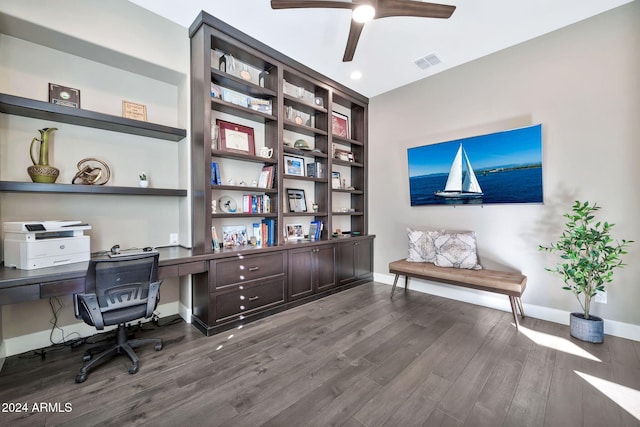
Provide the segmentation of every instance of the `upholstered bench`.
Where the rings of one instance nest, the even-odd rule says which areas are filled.
[[[517,312],[524,318],[521,297],[526,287],[527,277],[519,273],[514,273],[482,269],[478,270],[454,268],[438,267],[431,263],[421,262],[411,262],[403,259],[389,263],[389,272],[396,275],[394,281],[391,293],[392,299],[399,277],[405,275],[405,291],[406,293],[409,277],[429,280],[506,295],[508,295],[516,328],[519,327]]]

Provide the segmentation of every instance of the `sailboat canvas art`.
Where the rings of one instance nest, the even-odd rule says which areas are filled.
[[[535,203],[543,203],[542,168],[542,150],[541,125],[532,126],[408,149],[410,196],[412,206],[443,204]]]

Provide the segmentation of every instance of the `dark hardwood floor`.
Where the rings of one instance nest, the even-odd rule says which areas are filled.
[[[410,291],[389,300],[390,286],[372,283],[363,285],[211,337],[205,337],[192,326],[181,322],[156,328],[146,324],[137,336],[162,336],[166,346],[158,353],[150,346],[137,350],[141,360],[140,372],[129,375],[127,358],[120,356],[92,371],[84,384],[74,383],[85,347],[48,350],[46,357],[13,356],[7,359],[0,375],[0,425],[23,426],[54,425],[252,426],[495,426],[640,426],[640,343],[608,335],[601,346],[570,339],[568,327],[531,318],[524,319],[520,333],[516,331],[509,313]],[[617,399],[626,410],[606,396],[601,383],[619,391]],[[27,404],[27,413],[6,412],[10,403]],[[33,404],[50,406],[34,412]]]

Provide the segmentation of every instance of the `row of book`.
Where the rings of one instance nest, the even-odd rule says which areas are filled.
[[[243,197],[242,213],[272,213],[271,201],[271,197],[268,195],[259,195],[245,194]]]
[[[256,239],[258,246],[273,246],[275,243],[275,219],[268,218],[262,220],[261,223],[253,223],[253,234]]]
[[[323,227],[323,225],[322,221],[316,220],[310,222],[308,237],[311,240],[319,240],[320,238]]]

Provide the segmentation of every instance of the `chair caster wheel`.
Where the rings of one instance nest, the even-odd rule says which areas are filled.
[[[76,376],[75,381],[77,383],[83,383],[87,378],[87,374],[83,374],[81,373]]]
[[[130,367],[128,371],[132,375],[137,373],[139,369],[138,365],[134,365]]]
[[[163,347],[163,344],[162,343],[159,343],[155,344],[155,348],[154,346],[155,351],[161,351]]]
[[[88,353],[85,353],[82,358],[84,362],[88,362],[89,361],[92,359],[92,355]]]

